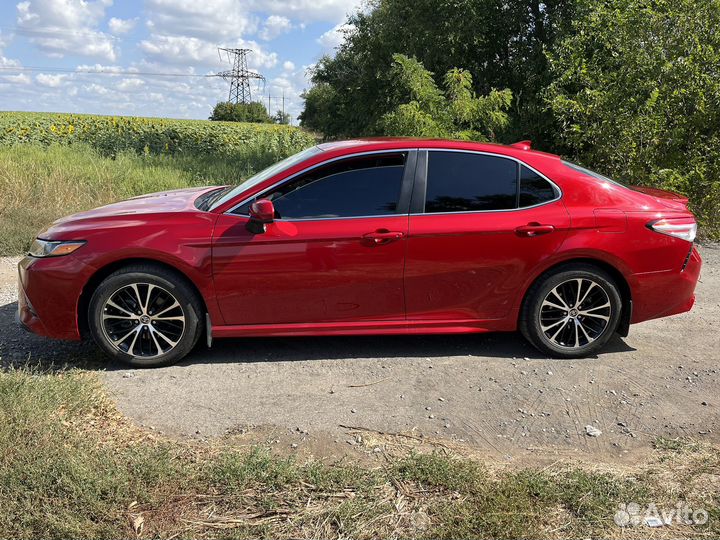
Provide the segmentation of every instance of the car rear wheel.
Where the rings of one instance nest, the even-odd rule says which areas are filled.
[[[89,330],[96,344],[108,355],[136,367],[154,367],[171,364],[183,358],[196,344],[202,331],[200,319],[202,307],[194,290],[173,272],[151,265],[133,265],[121,269],[108,276],[93,293],[89,305]]]
[[[573,264],[544,275],[529,290],[524,303],[519,326],[522,333],[537,349],[553,357],[574,358],[589,356],[601,350],[615,332],[619,323],[622,303],[618,288],[611,275],[599,268],[585,264]]]

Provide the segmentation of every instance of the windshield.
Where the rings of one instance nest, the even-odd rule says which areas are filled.
[[[561,162],[566,166],[576,171],[599,180],[608,182],[625,187],[623,183],[612,179],[594,171],[585,168],[581,166],[567,161]]]
[[[267,168],[256,174],[237,186],[230,189],[219,198],[212,203],[210,210],[215,209],[235,197],[239,194],[261,183],[275,175],[307,159],[312,156],[322,152],[319,147],[314,146],[291,156]]]

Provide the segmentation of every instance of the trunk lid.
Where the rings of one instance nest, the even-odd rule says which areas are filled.
[[[626,186],[631,190],[650,196],[659,203],[667,207],[675,209],[686,209],[689,201],[688,197],[671,191],[645,186]]]

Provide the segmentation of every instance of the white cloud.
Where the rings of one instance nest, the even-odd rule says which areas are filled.
[[[285,61],[282,66],[284,71],[293,71],[295,68],[295,64],[291,61]]]
[[[217,68],[224,67],[230,67],[224,54],[219,54],[217,44],[196,37],[159,35],[151,35],[149,39],[141,41],[139,47],[151,60],[162,63],[181,65],[199,65]],[[253,49],[253,53],[248,56],[248,63],[251,68],[272,68],[278,63],[277,53],[264,51],[255,41],[238,40],[232,47]]]
[[[17,60],[8,58],[3,55],[3,50],[8,44],[11,38],[11,37],[3,35],[0,30],[0,67],[13,67],[21,65]]]
[[[161,35],[152,35],[149,39],[141,41],[139,45],[140,49],[150,57],[164,62],[177,64],[204,63],[216,64],[218,59],[217,49],[208,42],[204,40],[194,37]]]
[[[16,60],[5,57],[0,54],[0,67],[16,67],[20,65],[20,63]]]
[[[155,102],[159,102],[161,103],[165,101],[165,97],[162,93],[152,92],[147,95],[147,98],[151,101]]]
[[[92,83],[83,86],[83,90],[89,93],[104,96],[110,93],[110,90],[104,86],[96,83]]]
[[[320,21],[339,22],[345,20],[347,15],[356,11],[363,5],[364,0],[244,0],[247,9],[277,14],[303,21]]]
[[[254,32],[257,26],[257,18],[251,14],[244,1],[226,0],[146,0],[145,11],[148,17],[148,28],[154,33],[180,36],[184,35],[198,37],[212,40],[232,38]]]
[[[27,0],[17,4],[17,24],[19,31],[49,57],[62,57],[68,54],[102,58],[112,61],[116,60],[119,54],[112,36],[96,29],[98,25],[104,17],[106,8],[112,4],[112,0]]]
[[[135,26],[138,20],[137,18],[129,19],[121,19],[113,17],[109,19],[108,24],[111,33],[116,35],[123,34],[130,32]]]
[[[322,47],[324,52],[329,53],[333,51],[343,43],[346,33],[352,31],[353,27],[350,25],[344,23],[340,23],[320,36],[317,41]]]
[[[63,81],[67,78],[68,75],[39,73],[35,78],[40,85],[52,88],[56,88],[62,85]]]
[[[120,91],[126,92],[127,91],[135,91],[145,86],[145,81],[141,79],[137,78],[125,78],[115,87]]]
[[[2,77],[3,80],[9,82],[13,84],[30,84],[31,80],[27,74],[23,73],[21,73],[14,75],[6,75]]]
[[[266,20],[259,34],[260,38],[266,41],[272,40],[281,35],[290,31],[293,27],[291,21],[286,17],[278,15],[271,15]]]

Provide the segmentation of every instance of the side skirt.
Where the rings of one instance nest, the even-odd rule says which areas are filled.
[[[373,335],[434,334],[482,333],[486,332],[514,330],[504,319],[492,320],[431,320],[409,321],[380,321],[284,324],[272,325],[252,325],[218,326],[212,327],[212,338],[218,338],[271,336]]]

